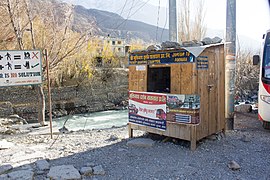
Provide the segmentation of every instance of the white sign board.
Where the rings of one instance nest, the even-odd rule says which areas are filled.
[[[0,51],[0,86],[8,86],[27,85],[38,84],[42,83],[42,76],[41,51],[37,50],[24,50],[20,51]]]

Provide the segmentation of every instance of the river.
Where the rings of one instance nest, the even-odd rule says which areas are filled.
[[[92,113],[82,114],[77,114],[53,119],[53,123],[57,123],[57,127],[61,128],[66,119],[68,118],[65,127],[69,130],[75,131],[79,130],[88,129],[101,129],[115,127],[119,127],[127,124],[128,120],[128,110],[121,110],[115,111],[117,110],[113,110],[109,111],[105,111]]]

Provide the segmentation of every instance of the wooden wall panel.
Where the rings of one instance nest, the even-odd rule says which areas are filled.
[[[200,96],[200,103],[201,101],[200,108],[200,123],[198,127],[197,128],[197,138],[202,138],[208,136],[208,132],[209,126],[208,122],[209,120],[209,116],[208,112],[209,106],[209,100],[208,83],[208,69],[202,69],[198,70],[198,79],[197,83],[198,89],[198,93]],[[209,52],[208,54],[207,51],[204,51],[202,55],[203,56],[208,56]]]
[[[209,127],[208,132],[210,134],[216,133],[217,128],[218,114],[218,100],[217,95],[218,97],[217,86],[218,86],[217,81],[217,72],[218,72],[216,64],[216,58],[214,48],[216,47],[210,47],[208,51],[208,59],[209,63],[208,74],[208,84],[209,102],[209,111],[208,109],[209,116],[208,114],[209,118],[208,127]]]
[[[136,70],[136,66],[129,66],[129,90],[138,91],[147,91],[147,65],[145,65],[145,70],[141,71]]]
[[[217,64],[218,68],[218,123],[217,130],[220,131],[225,129],[225,65],[224,50],[223,46],[218,46],[216,52],[215,51],[218,61],[217,59],[218,65]]]
[[[196,92],[196,82],[197,76],[195,71],[197,70],[195,68],[196,64],[194,63],[187,63],[185,64],[181,64],[180,67],[180,84],[181,90],[179,94],[195,94]]]
[[[180,66],[182,65],[178,64],[172,64],[171,67],[171,88],[170,92],[173,94],[179,94],[181,90],[180,87],[181,83],[179,82],[181,81]]]

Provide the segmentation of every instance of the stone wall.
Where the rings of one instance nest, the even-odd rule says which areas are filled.
[[[68,114],[72,111],[75,113],[83,113],[101,111],[111,109],[116,109],[124,105],[128,97],[128,70],[124,69],[119,69],[108,72],[105,72],[101,70],[96,73],[94,79],[86,85],[62,87],[58,88],[52,88],[51,93],[52,99],[53,117],[61,116]],[[30,86],[28,87],[23,86],[21,87],[6,87],[0,88],[0,103],[7,102],[11,103],[11,106],[6,106],[12,108],[12,109],[0,112],[0,116],[7,116],[7,114],[3,112],[12,112],[26,119],[31,120],[37,119],[37,114],[38,110],[37,108],[38,94],[36,90]],[[47,91],[44,87],[44,91],[46,98],[46,113],[48,113]]]

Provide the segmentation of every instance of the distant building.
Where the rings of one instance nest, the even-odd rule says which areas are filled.
[[[118,38],[99,36],[100,37],[93,38],[90,43],[91,46],[96,49],[96,54],[95,54],[97,61],[99,65],[97,66],[101,66],[103,64],[102,59],[102,57],[104,54],[111,53],[114,55],[112,56],[118,57],[121,65],[122,67],[126,65],[123,65],[124,61],[125,63],[125,59],[128,55],[129,49],[130,51],[130,46],[126,45],[124,39]]]

